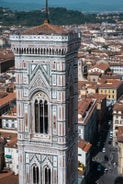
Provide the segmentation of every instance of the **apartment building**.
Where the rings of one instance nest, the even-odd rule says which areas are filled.
[[[121,126],[119,126],[117,130],[117,141],[118,155],[118,172],[119,176],[121,174],[123,174],[123,125]]]
[[[16,112],[16,108],[12,108],[14,109],[10,109],[10,111],[8,113],[4,114],[0,117],[2,124],[2,128],[5,129],[17,130],[17,119]]]
[[[117,132],[119,127],[122,126],[123,126],[123,102],[121,99],[120,101],[114,104],[113,111],[113,145],[116,145],[117,143]]]
[[[81,170],[85,177],[87,176],[90,171],[90,167],[91,155],[90,150],[92,146],[90,143],[80,138],[78,141],[78,161],[80,164],[82,170]]]
[[[100,84],[98,88],[98,93],[100,94],[104,94],[106,95],[107,105],[111,104],[113,105],[119,98],[123,93],[123,81],[116,79],[104,79],[99,81]]]
[[[99,62],[100,63],[96,63],[94,66],[90,67],[90,69],[88,71],[88,80],[90,81],[97,82],[101,76],[106,74],[110,72],[110,68],[108,63],[103,62]]]
[[[7,93],[3,92],[1,93],[0,94],[0,116],[4,114],[9,112],[10,111],[10,107],[16,104],[16,97],[15,93]],[[2,127],[2,123],[0,118],[0,127]]]
[[[92,99],[88,97],[86,99],[86,97],[84,98],[79,100],[78,103],[78,134],[80,138],[85,140],[86,141],[90,142],[92,144],[94,143],[96,138],[95,136],[97,132],[97,112],[96,99]]]
[[[14,66],[14,55],[11,49],[9,48],[0,48],[0,73],[6,72],[9,68]]]
[[[123,62],[121,61],[112,61],[108,64],[110,64],[110,67],[113,73],[113,74],[121,76],[123,80]]]

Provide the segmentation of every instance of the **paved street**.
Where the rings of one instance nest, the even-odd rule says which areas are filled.
[[[112,142],[110,137],[109,134],[111,127],[109,130],[106,126],[101,132],[99,138],[99,139],[95,148],[95,152],[98,152],[93,156],[92,161],[92,171],[90,179],[91,180],[89,184],[99,183],[100,184],[114,184],[114,182],[117,176],[118,176],[117,171],[117,148],[115,148],[113,147],[111,142]]]

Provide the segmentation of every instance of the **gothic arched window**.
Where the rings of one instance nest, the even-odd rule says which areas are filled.
[[[44,96],[43,94],[43,98],[40,96],[39,98],[38,94],[34,102],[34,107],[35,123],[35,132],[37,133],[48,134],[48,101],[45,94]]]
[[[49,167],[47,165],[45,168],[45,184],[51,184],[51,171]]]
[[[38,102],[39,101],[35,100],[35,132],[38,132],[39,127],[38,122],[38,113],[39,115],[38,110]]]
[[[32,173],[33,177],[33,184],[39,184],[39,170],[38,166],[34,165],[36,166],[33,166],[33,175]]]

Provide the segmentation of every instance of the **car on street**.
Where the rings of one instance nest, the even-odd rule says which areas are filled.
[[[108,168],[106,168],[105,167],[104,172],[107,172],[108,170]]]
[[[102,152],[106,152],[105,146],[104,148],[103,146]]]
[[[113,139],[113,131],[110,131],[109,134],[109,139]]]
[[[101,171],[102,168],[101,165],[98,165],[97,167],[97,171]]]
[[[109,127],[110,126],[112,122],[111,121],[110,119],[108,122]]]

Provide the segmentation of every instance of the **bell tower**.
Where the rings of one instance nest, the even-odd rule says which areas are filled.
[[[77,56],[80,43],[80,35],[74,31],[50,24],[47,18],[43,24],[26,30],[20,33],[15,33],[10,36],[11,46],[15,56],[16,80],[17,113],[18,125],[18,139],[19,161],[19,184],[72,184],[76,183],[78,174],[77,165],[78,167],[78,124],[77,120],[78,108],[77,110],[78,102],[77,92],[78,90],[78,69]]]

